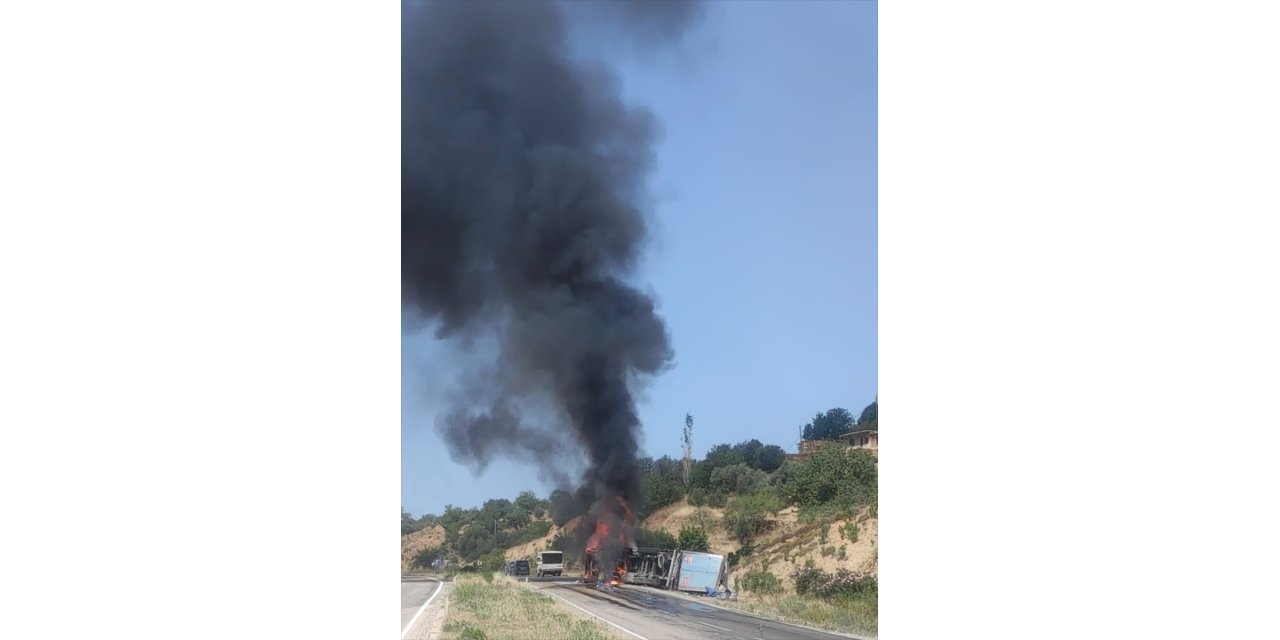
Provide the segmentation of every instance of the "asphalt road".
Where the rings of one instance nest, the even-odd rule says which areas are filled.
[[[402,576],[402,619],[401,623],[402,633],[412,618],[437,588],[439,582],[433,579],[422,576]]]
[[[527,586],[558,598],[606,621],[629,637],[642,640],[847,640],[850,636],[825,632],[768,620],[701,603],[657,590],[631,585],[623,586],[612,592],[601,592],[590,586],[561,583],[532,582]]]

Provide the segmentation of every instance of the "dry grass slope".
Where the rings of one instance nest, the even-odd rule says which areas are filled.
[[[521,587],[513,579],[502,576],[496,577],[490,582],[475,575],[462,575],[457,578],[450,600],[449,612],[443,628],[443,640],[623,640],[622,636],[603,624],[583,618],[552,598]]]
[[[802,522],[795,507],[789,507],[776,515],[772,529],[754,541],[755,553],[733,568],[734,584],[740,587],[745,573],[762,571],[775,575],[782,592],[771,594],[760,594],[738,589],[739,600],[726,604],[763,616],[846,633],[876,636],[878,623],[876,598],[846,598],[835,601],[827,601],[795,595],[791,573],[808,563],[829,573],[842,569],[862,574],[878,575],[878,519],[874,511],[864,507],[853,517]],[[642,526],[665,530],[675,535],[683,525],[711,521],[709,540],[711,552],[725,554],[740,549],[740,544],[728,536],[719,525],[723,513],[721,509],[693,507],[683,500],[651,515]]]
[[[878,619],[877,604],[875,600],[850,598],[834,602],[802,597],[794,594],[782,594],[753,597],[724,603],[728,606],[766,617],[835,631],[875,637],[878,632]]]
[[[402,571],[407,571],[411,569],[414,561],[421,552],[427,549],[439,547],[445,543],[445,531],[442,527],[437,525],[402,537]]]

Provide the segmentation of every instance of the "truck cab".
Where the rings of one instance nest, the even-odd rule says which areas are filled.
[[[563,552],[554,550],[547,550],[538,552],[537,566],[536,571],[538,577],[549,576],[561,576],[563,569]]]

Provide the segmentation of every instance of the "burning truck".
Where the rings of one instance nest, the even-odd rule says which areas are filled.
[[[599,589],[611,589],[624,584],[643,585],[663,589],[705,593],[708,589],[722,591],[727,583],[729,568],[726,558],[722,555],[678,549],[665,549],[636,546],[631,534],[632,512],[623,499],[619,498],[607,510],[598,510],[593,531],[584,550],[584,571],[582,579],[584,583],[593,584]]]

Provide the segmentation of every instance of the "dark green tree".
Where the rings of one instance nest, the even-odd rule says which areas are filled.
[[[637,528],[634,535],[637,546],[644,547],[653,547],[661,549],[675,549],[678,545],[678,541],[675,537],[663,530],[659,529],[655,529]]]
[[[859,427],[863,427],[867,428],[876,429],[877,427],[878,399],[866,407],[861,413],[857,423]]]
[[[786,452],[782,447],[775,445],[766,445],[757,452],[754,461],[751,463],[753,467],[767,473],[771,473],[781,467],[786,459]]]
[[[465,531],[458,540],[457,546],[459,555],[465,560],[470,561],[475,560],[494,550],[495,542],[494,537],[490,530],[480,527],[472,526]]]
[[[502,529],[520,529],[527,526],[531,523],[531,514],[519,505],[513,505],[500,520],[499,525]]]
[[[852,430],[852,427],[856,424],[856,420],[848,410],[838,407],[816,415],[814,419],[803,428],[803,438],[809,440],[835,439],[839,436]]]
[[[677,502],[684,494],[684,487],[678,479],[672,477],[650,472],[641,476],[642,489],[645,499],[643,514],[648,515],[663,507]]]
[[[708,551],[709,547],[708,537],[704,528],[688,525],[682,527],[678,540],[679,548],[694,551]]]
[[[483,504],[477,516],[477,525],[489,528],[491,530],[506,517],[507,513],[512,509],[513,505],[511,501],[506,499],[490,499]]]
[[[773,523],[772,517],[783,507],[781,500],[770,490],[762,490],[736,497],[727,504],[724,514],[723,524],[740,542],[747,543],[754,537],[768,530]]]
[[[789,502],[808,507],[831,506],[845,511],[876,501],[877,483],[877,472],[875,457],[867,450],[852,450],[836,446],[820,448],[801,462],[786,464],[775,476],[783,494]]]
[[[533,513],[539,507],[541,502],[533,491],[522,491],[514,501],[514,505],[521,508],[528,513]]]
[[[714,470],[721,467],[729,466],[745,462],[739,451],[735,450],[733,446],[728,444],[718,444],[711,448],[703,459],[694,465],[692,476],[691,486],[707,489],[711,488],[711,475]]]

